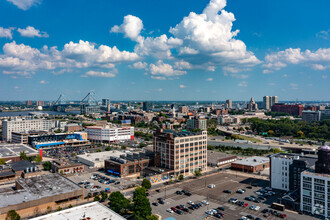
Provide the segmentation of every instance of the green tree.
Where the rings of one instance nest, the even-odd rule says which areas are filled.
[[[50,169],[51,171],[51,163],[48,161],[47,161],[43,163],[43,167],[44,169],[49,171]]]
[[[149,215],[151,216],[147,216],[146,219],[147,220],[158,220],[159,219],[158,216],[154,215]]]
[[[100,201],[101,199],[97,194],[94,198],[94,201]]]
[[[122,214],[127,212],[127,210],[129,210],[131,206],[130,203],[130,201],[124,197],[124,195],[118,191],[114,192],[112,192],[109,197],[109,203],[110,209],[116,212],[117,213]]]
[[[0,161],[0,165],[5,165],[6,162],[5,159],[1,158]]]
[[[111,150],[111,146],[110,148],[109,146],[105,148],[105,151],[110,151]]]
[[[133,197],[134,206],[134,217],[138,220],[146,219],[147,217],[151,215],[151,208],[150,203],[148,198],[146,197],[145,192],[146,191],[144,187],[139,187],[138,189],[137,187],[134,193],[134,199]]]
[[[20,159],[23,160],[28,160],[28,156],[26,155],[25,151],[21,151],[23,152],[20,152]]]
[[[184,181],[184,177],[181,173],[178,178],[178,180],[182,181],[183,179]]]
[[[274,154],[276,154],[282,152],[279,148],[275,148],[274,150]]]
[[[5,219],[6,220],[20,220],[21,218],[19,214],[14,210],[10,210],[10,212],[9,210]]]
[[[202,175],[201,171],[199,170],[195,170],[194,173],[195,176],[198,177]]]
[[[128,148],[126,146],[122,145],[121,148],[122,150],[126,150]]]
[[[108,197],[108,196],[106,192],[102,191],[101,193],[101,197],[102,201],[105,201]]]
[[[42,158],[39,154],[35,157],[34,161],[38,164],[42,162]]]
[[[145,188],[146,189],[150,189],[151,187],[151,182],[147,179],[143,179],[141,186]]]

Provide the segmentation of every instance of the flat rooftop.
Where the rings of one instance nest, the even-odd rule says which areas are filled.
[[[88,153],[83,155],[79,155],[77,156],[78,160],[79,158],[94,162],[101,162],[107,159],[110,159],[110,156],[119,157],[121,156],[119,155],[125,155],[126,153],[122,151],[112,150],[111,151],[107,151],[92,153]]]
[[[286,153],[280,153],[270,156],[273,157],[286,159],[297,160],[306,161],[309,166],[314,166],[315,164],[315,163],[318,159],[317,155],[313,156],[306,156],[298,154]]]
[[[255,166],[267,163],[270,161],[268,157],[264,157],[254,156],[255,157],[251,157],[244,159],[233,162],[234,164],[238,164],[250,166]]]
[[[105,206],[98,202],[93,202],[83,205],[77,206],[72,208],[57,212],[42,216],[31,219],[34,220],[69,220],[67,219],[74,220],[87,219],[88,217],[93,220],[124,220],[126,219]]]
[[[196,134],[196,132],[184,131],[177,131],[166,129],[168,130],[164,130],[163,133],[169,133],[173,134],[174,137],[185,137],[198,135],[202,135],[202,133],[201,132],[197,132]]]
[[[9,192],[0,192],[0,208],[2,208],[13,205],[19,204],[23,202],[28,202],[43,198],[48,197],[59,195],[65,193],[74,192],[82,189],[77,185],[69,180],[56,173],[44,175],[29,178],[25,179],[18,179],[17,182],[24,188],[17,190],[13,190]]]
[[[309,169],[302,172],[302,173],[316,176],[330,178],[330,174],[320,173],[316,173],[315,171],[315,167],[316,166],[312,167]]]
[[[216,163],[220,160],[222,160],[227,159],[225,158],[232,159],[237,158],[237,156],[235,155],[228,154],[215,151],[212,151],[208,150],[207,153],[207,159],[208,163]]]
[[[2,158],[15,157],[20,156],[20,152],[24,151],[27,155],[34,154],[38,154],[38,151],[32,148],[27,145],[23,144],[0,144],[0,158]]]

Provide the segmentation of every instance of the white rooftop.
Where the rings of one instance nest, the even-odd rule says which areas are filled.
[[[110,151],[106,151],[93,153],[89,153],[77,156],[78,160],[80,158],[93,162],[100,162],[110,158],[110,156],[119,157],[124,154],[126,153],[122,151],[112,150]]]
[[[253,157],[249,157],[245,159],[239,160],[232,163],[238,164],[250,166],[254,166],[262,164],[269,162],[269,158],[268,157],[264,157],[254,156]]]
[[[88,217],[92,220],[124,220],[126,219],[105,206],[98,202],[93,202],[87,204],[78,206],[61,211],[42,216],[31,219],[34,220],[68,220],[68,219],[72,220],[76,220],[87,219]]]

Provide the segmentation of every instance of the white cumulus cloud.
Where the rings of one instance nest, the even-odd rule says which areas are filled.
[[[169,77],[178,76],[186,74],[186,71],[185,71],[174,69],[172,65],[165,63],[161,60],[160,59],[157,63],[149,65],[149,71],[151,75],[152,75],[154,79],[164,79],[164,77]],[[157,77],[159,78],[156,78]]]
[[[35,37],[46,38],[50,36],[45,32],[41,32],[40,30],[33,28],[35,27],[29,26],[24,29],[18,28],[17,30],[20,34],[21,36],[26,37],[31,37],[31,38]]]
[[[12,35],[13,35],[12,31],[15,29],[11,27],[10,28],[6,28],[0,27],[0,38],[7,38],[12,39]]]
[[[179,85],[179,88],[186,88],[186,86],[184,85]]]
[[[142,37],[141,38],[140,33],[143,28],[143,23],[141,19],[135,16],[131,15],[128,15],[124,17],[123,25],[122,23],[120,26],[116,25],[111,28],[110,32],[119,33],[124,33],[125,37],[126,37],[134,41],[140,41]]]
[[[289,48],[289,49],[266,55],[265,59],[265,63],[262,65],[265,69],[266,73],[281,69],[288,65],[292,65],[303,64],[308,66],[315,70],[324,70],[330,68],[330,48],[321,48],[313,52],[309,50],[302,51],[300,48]]]
[[[147,69],[145,68],[149,65],[145,62],[143,62],[139,61],[139,62],[134,63],[131,65],[129,65],[130,68],[135,69]]]
[[[28,10],[31,7],[35,5],[40,4],[41,0],[8,0],[6,1],[10,2],[16,6],[20,9],[24,10]]]
[[[82,74],[82,77],[95,77],[110,78],[115,77],[117,73],[117,72],[116,68],[114,71],[108,72],[91,71],[86,72],[83,76]]]

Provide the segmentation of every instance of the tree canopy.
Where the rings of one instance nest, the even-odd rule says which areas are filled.
[[[141,183],[142,187],[144,187],[146,189],[150,189],[151,187],[151,182],[147,179],[143,179],[142,184]]]
[[[109,201],[110,209],[120,214],[126,213],[130,208],[130,201],[124,197],[124,195],[118,191],[114,192],[112,192],[109,197]]]
[[[14,210],[9,210],[11,211],[8,211],[6,218],[6,220],[20,220],[21,218],[19,214]]]
[[[139,220],[145,219],[152,214],[151,209],[150,203],[148,198],[147,198],[145,193],[146,191],[144,187],[139,187],[135,189],[133,201],[134,203],[134,217]]]

